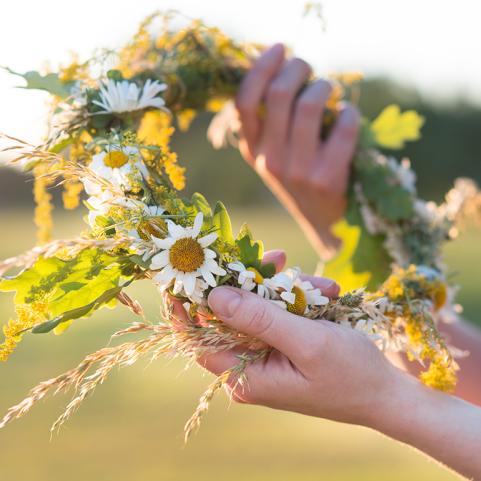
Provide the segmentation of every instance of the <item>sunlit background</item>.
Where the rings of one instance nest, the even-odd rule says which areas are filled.
[[[427,118],[423,140],[401,154],[411,157],[419,178],[420,191],[425,197],[440,199],[455,177],[463,175],[481,180],[481,75],[479,18],[481,10],[478,2],[468,0],[448,1],[323,0],[322,5],[323,23],[314,16],[302,20],[304,0],[227,0],[123,1],[117,0],[45,1],[3,1],[0,16],[0,64],[21,72],[69,61],[69,51],[76,51],[85,59],[96,47],[118,47],[134,32],[139,21],[155,9],[176,8],[190,17],[200,17],[239,39],[264,43],[285,42],[295,53],[311,62],[319,75],[336,70],[361,70],[366,74],[361,101],[362,110],[371,118],[393,100],[406,108],[416,108]],[[341,425],[255,407],[229,406],[226,398],[216,400],[199,434],[184,448],[181,429],[210,378],[195,368],[184,373],[182,363],[158,361],[154,364],[142,363],[114,374],[51,441],[48,428],[69,398],[62,395],[36,407],[30,415],[0,433],[0,480],[79,481],[87,479],[109,481],[245,479],[268,480],[447,480],[455,478],[413,451],[365,429]],[[211,200],[221,199],[233,209],[236,225],[247,219],[258,237],[264,239],[268,247],[286,249],[291,263],[311,272],[319,260],[292,222],[233,149],[214,153],[205,140],[206,116],[195,121],[190,134],[175,138],[175,146],[188,170],[189,190],[201,190]],[[53,336],[28,336],[8,363],[0,366],[1,385],[0,412],[19,400],[33,384],[73,366],[87,353],[108,343],[109,334],[132,319],[121,307],[79,322],[60,338]],[[0,168],[0,258],[15,255],[35,243],[31,217],[32,205],[29,179],[5,168]],[[13,88],[23,82],[0,70],[0,130],[34,143],[41,141],[46,110],[46,94]],[[478,291],[480,230],[473,228],[446,249],[452,279],[462,287],[460,297],[467,317],[476,322],[481,303]],[[56,237],[75,235],[82,227],[82,211],[67,215],[56,210]],[[159,301],[154,289],[144,284],[131,293],[146,304],[150,318],[157,318]],[[2,323],[12,314],[10,295],[0,296],[0,311]]]

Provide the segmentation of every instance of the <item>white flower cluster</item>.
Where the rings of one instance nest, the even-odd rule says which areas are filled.
[[[255,268],[247,268],[240,262],[228,263],[228,268],[238,273],[238,277],[237,282],[242,289],[255,292],[263,298],[270,300],[279,306],[292,312],[298,315],[305,315],[313,307],[326,305],[329,301],[328,297],[323,296],[321,290],[313,286],[311,282],[307,280],[303,280],[299,268],[294,268],[288,269],[284,272],[280,272],[269,278],[264,278]]]

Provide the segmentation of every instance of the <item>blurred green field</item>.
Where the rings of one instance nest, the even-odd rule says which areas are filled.
[[[0,480],[71,481],[97,480],[108,481],[152,480],[199,481],[214,479],[280,481],[295,479],[305,481],[324,479],[332,481],[355,480],[398,480],[417,479],[442,481],[456,478],[411,449],[393,442],[369,430],[256,407],[229,405],[225,395],[216,399],[199,433],[184,448],[182,436],[182,425],[194,409],[198,397],[210,378],[197,368],[184,372],[182,362],[164,360],[151,364],[143,362],[115,373],[62,429],[59,435],[49,436],[49,427],[70,397],[62,395],[41,403],[26,417],[0,432]],[[50,335],[28,336],[8,363],[0,365],[1,381],[0,412],[19,401],[31,386],[72,366],[86,354],[108,342],[109,334],[127,323],[133,317],[122,307],[77,323],[61,337]],[[257,236],[266,242],[267,247],[287,249],[291,265],[299,265],[307,271],[314,271],[316,256],[293,222],[280,210],[251,210],[234,212],[236,225],[246,218]],[[474,319],[481,302],[476,281],[480,266],[479,255],[481,232],[471,231],[447,249],[448,264],[458,272],[453,279],[463,287],[460,296],[468,316]],[[29,211],[0,212],[1,238],[0,257],[5,258],[31,246],[34,234]],[[133,288],[132,295],[144,303],[152,320],[158,315],[158,299],[152,286],[146,283]],[[60,217],[56,234],[63,237],[76,234],[80,221],[77,214]],[[0,311],[4,322],[11,313],[11,296],[3,294],[0,299]]]

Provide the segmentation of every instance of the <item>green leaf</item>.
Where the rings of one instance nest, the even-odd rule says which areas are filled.
[[[241,227],[238,234],[236,239],[238,240],[245,236],[248,236],[250,240],[251,239],[253,238],[252,234],[249,227],[248,228],[248,224],[244,222]]]
[[[258,269],[259,273],[265,278],[269,278],[273,277],[276,273],[276,267],[274,263],[269,263],[265,264],[261,264]]]
[[[359,134],[358,147],[359,149],[364,150],[371,148],[376,146],[376,140],[374,135],[371,129],[371,124],[364,116],[361,120],[361,126]]]
[[[335,280],[342,288],[343,292],[363,287],[371,291],[375,290],[389,276],[391,260],[383,245],[385,236],[370,234],[365,227],[358,207],[352,195],[349,200],[349,207],[345,218],[340,221],[334,226],[333,231],[342,241],[342,246],[336,257],[326,264],[323,274]]]
[[[22,77],[28,84],[19,88],[43,90],[61,98],[66,98],[70,96],[70,89],[74,82],[62,82],[59,78],[58,74],[54,73],[49,73],[43,77],[38,71],[30,71],[22,74],[14,71],[7,67],[3,67],[10,73]]]
[[[51,320],[42,323],[37,325],[32,329],[32,333],[36,334],[41,333],[47,333],[56,328],[61,324],[79,318],[86,317],[94,311],[111,302],[130,282],[123,285],[112,288],[104,292],[93,301],[83,306],[67,311]]]
[[[73,143],[74,139],[72,137],[68,137],[68,138],[62,140],[50,148],[49,151],[55,153],[60,153]]]
[[[60,288],[65,291],[63,292],[68,292],[72,290],[77,290],[85,286],[85,283],[77,282],[73,281],[75,282],[68,282],[60,285]]]
[[[400,221],[409,219],[413,214],[413,194],[401,186],[391,170],[387,165],[377,162],[369,155],[357,157],[354,162],[355,170],[355,176],[361,183],[363,193],[367,200],[371,203],[378,215],[388,221],[395,223]]]
[[[222,202],[217,202],[215,207],[214,212],[212,223],[213,227],[219,235],[220,239],[229,244],[233,245],[235,241],[232,230],[232,226],[230,218],[226,208]]]
[[[205,217],[212,217],[212,210],[207,200],[201,193],[196,192],[192,195],[191,200],[192,204],[197,208],[198,212],[202,212],[203,213]]]
[[[97,301],[104,293],[120,286],[121,280],[132,276],[134,265],[130,259],[122,257],[111,256],[97,249],[84,249],[74,259],[62,260],[55,257],[48,258],[40,257],[33,266],[12,277],[4,277],[0,282],[0,291],[16,291],[14,300],[16,304],[29,304],[40,300],[48,302],[48,314],[55,319],[65,317],[66,313],[72,312],[80,312],[81,316],[89,314],[103,304]],[[90,305],[89,309],[84,308]]]
[[[107,72],[107,78],[110,79],[117,81],[119,81],[123,80],[122,72],[116,69],[112,69]]]
[[[252,241],[248,235],[246,235],[240,239],[236,239],[236,243],[239,249],[239,253],[240,261],[247,267],[255,267],[257,270],[260,267],[264,251],[262,243],[258,241],[259,242]]]

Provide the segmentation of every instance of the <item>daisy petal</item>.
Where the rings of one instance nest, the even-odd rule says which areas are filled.
[[[200,270],[200,272],[202,276],[208,284],[212,287],[216,287],[217,285],[216,281],[214,277],[210,271],[205,267],[201,267]]]
[[[196,277],[190,273],[184,275],[183,283],[185,292],[188,295],[186,296],[190,296],[194,293]]]
[[[175,242],[175,240],[171,238],[160,239],[152,236],[152,240],[157,247],[161,249],[170,249]]]
[[[213,259],[217,256],[216,252],[210,249],[204,249],[204,254],[207,259]],[[229,265],[234,265],[234,263],[233,263]],[[234,269],[232,270],[236,270],[238,269]]]
[[[196,238],[199,234],[202,227],[203,221],[203,216],[202,212],[199,212],[196,216],[194,222],[194,224],[192,230],[192,237]]]
[[[296,297],[294,293],[290,292],[282,292],[280,295],[281,298],[290,304],[294,304],[296,299]]]
[[[206,259],[204,265],[214,274],[221,275],[225,275],[226,271],[217,264],[214,260],[210,259]]]
[[[217,238],[219,236],[215,233],[211,233],[204,236],[202,238],[198,239],[198,241],[202,247],[206,247],[213,243]]]
[[[169,250],[165,250],[152,257],[151,262],[150,268],[154,270],[157,270],[162,268],[168,265],[169,261]]]

